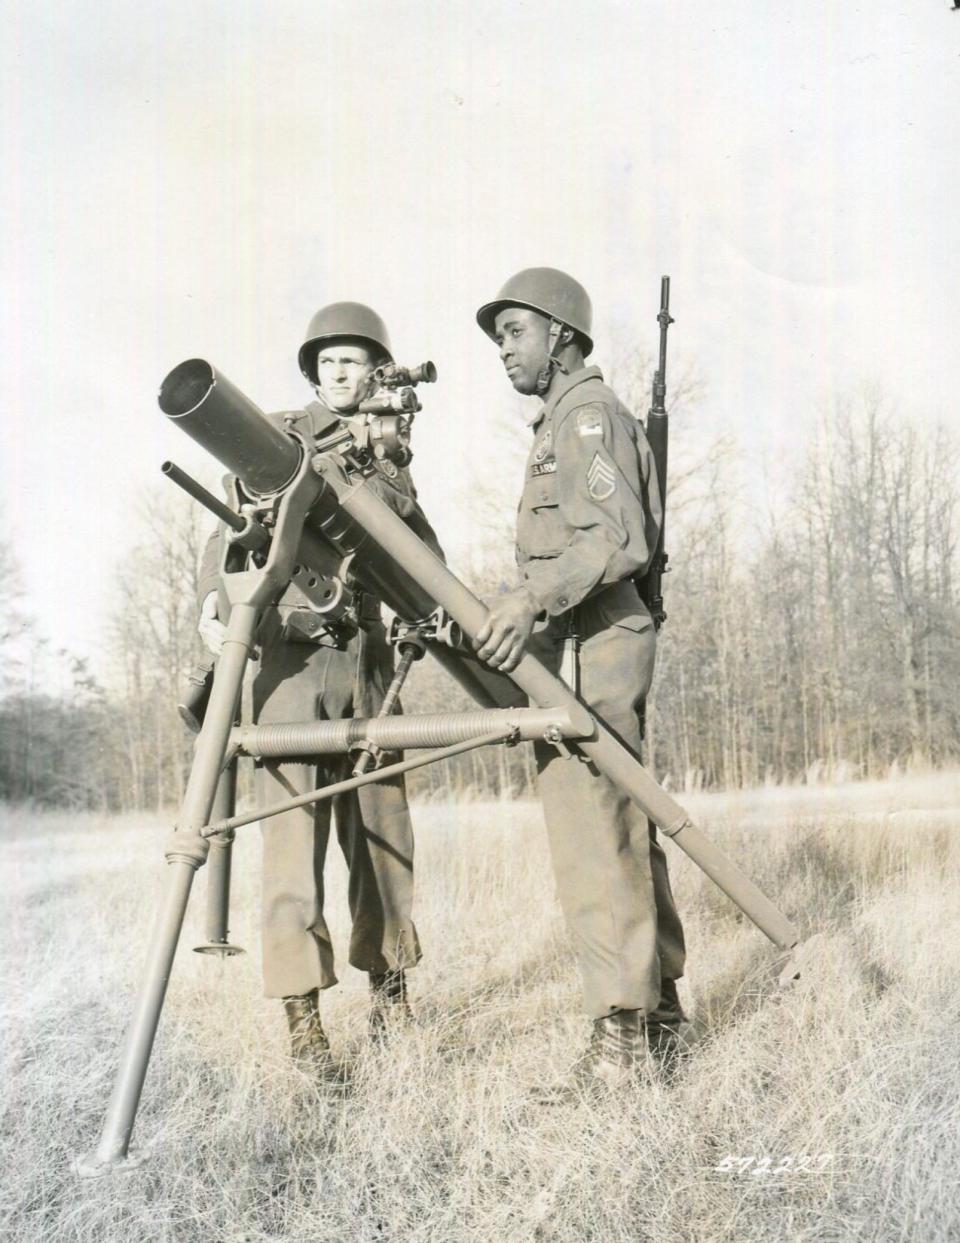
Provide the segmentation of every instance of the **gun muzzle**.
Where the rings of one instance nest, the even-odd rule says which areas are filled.
[[[167,375],[160,388],[158,399],[161,410],[215,457],[255,495],[264,496],[280,491],[291,482],[299,467],[301,451],[297,443],[269,421],[264,413],[224,376],[204,359],[191,359],[180,364]]]

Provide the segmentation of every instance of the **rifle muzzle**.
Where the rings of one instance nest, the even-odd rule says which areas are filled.
[[[280,491],[290,483],[299,468],[301,451],[297,443],[269,421],[265,414],[224,376],[204,359],[191,359],[180,364],[167,375],[160,388],[158,400],[163,412],[206,449],[233,474],[237,476],[247,490],[258,496],[266,496]]]

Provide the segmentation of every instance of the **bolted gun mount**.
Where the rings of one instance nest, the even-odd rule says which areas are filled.
[[[170,868],[167,891],[100,1139],[94,1151],[76,1163],[78,1172],[89,1177],[130,1167],[139,1159],[128,1148],[194,874],[207,859],[213,838],[230,832],[243,817],[221,816],[210,822],[221,773],[238,752],[276,743],[276,732],[233,730],[243,674],[253,651],[259,618],[285,589],[298,565],[319,574],[328,573],[332,556],[350,564],[346,574],[382,599],[409,626],[431,617],[439,607],[471,642],[488,616],[484,605],[380,498],[370,483],[376,464],[346,439],[320,451],[290,429],[277,430],[260,410],[204,360],[193,359],[172,371],[159,391],[161,409],[238,477],[249,503],[244,518],[268,534],[268,543],[252,548],[249,537],[221,577],[232,609],[178,822],[165,854]],[[385,745],[443,745],[426,762],[467,747],[514,741],[539,713],[536,730],[560,747],[566,739],[623,789],[649,818],[682,849],[781,950],[792,950],[800,940],[797,929],[728,857],[709,841],[602,721],[532,655],[527,654],[509,677],[484,668],[472,654],[433,640],[427,647],[470,692],[482,709],[509,709],[508,716],[477,714],[476,734],[464,740],[461,713],[419,728],[416,718],[378,718],[326,731],[293,722],[298,738],[280,744],[298,750],[326,747],[333,751],[359,741],[367,751]],[[302,797],[310,801],[387,774],[391,768],[360,772],[349,781]],[[525,710],[515,706],[526,698],[533,707]],[[258,812],[275,815],[285,804]]]

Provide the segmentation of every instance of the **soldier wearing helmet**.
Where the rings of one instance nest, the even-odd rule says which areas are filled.
[[[540,399],[518,512],[516,551],[521,580],[518,588],[489,602],[489,617],[478,637],[478,656],[508,673],[529,647],[552,671],[560,673],[625,743],[640,752],[643,707],[653,674],[656,637],[652,620],[634,585],[654,554],[663,509],[652,455],[641,424],[603,381],[599,367],[585,365],[593,347],[591,303],[585,289],[569,275],[552,268],[532,268],[516,274],[476,315],[480,327],[496,344],[507,375],[516,392]],[[580,966],[585,1008],[594,1026],[589,1050],[577,1065],[574,1087],[628,1083],[653,1054],[668,1062],[678,1050],[683,1016],[674,982],[684,973],[684,938],[670,888],[665,857],[645,816],[608,777],[544,743],[537,745],[538,778],[558,892]],[[562,660],[563,653],[578,652],[577,669]]]
[[[333,1057],[318,1013],[318,992],[337,983],[332,944],[324,917],[323,867],[330,827],[331,803],[325,800],[263,821],[263,976],[266,996],[283,998],[295,1060],[332,1086],[344,1083],[343,1071]],[[402,778],[372,784],[332,800],[338,839],[349,869],[349,903],[352,920],[349,962],[369,975],[372,998],[370,1033],[379,1034],[396,1020],[409,1017],[405,971],[417,963],[421,952],[413,917],[413,832]],[[393,673],[393,654],[386,640],[379,600],[367,594],[359,598],[361,629],[345,646],[297,625],[302,616],[295,588],[289,588],[265,617],[260,630],[261,657],[252,684],[253,718],[260,724],[378,714]],[[374,367],[393,360],[386,326],[374,311],[360,303],[340,302],[323,307],[312,318],[299,353],[300,368],[318,397],[303,410],[270,416],[310,437],[328,431],[341,415],[350,415],[371,392]],[[262,806],[346,777],[347,757],[325,757],[320,774],[310,763],[264,761],[257,771],[257,800]],[[409,473],[385,460],[373,483],[380,495],[439,553],[436,537],[420,509]],[[219,532],[208,544],[201,570],[201,635],[215,652],[225,632],[218,618]]]

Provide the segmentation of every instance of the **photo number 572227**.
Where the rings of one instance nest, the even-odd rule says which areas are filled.
[[[717,1172],[736,1175],[748,1175],[752,1177],[777,1176],[802,1173],[815,1173],[824,1171],[834,1160],[834,1155],[829,1153],[814,1154],[785,1155],[780,1157],[762,1156],[736,1156],[731,1154],[725,1155],[712,1169]]]

